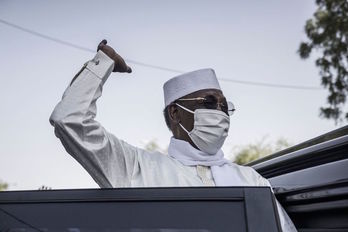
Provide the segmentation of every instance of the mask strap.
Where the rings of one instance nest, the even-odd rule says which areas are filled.
[[[175,104],[186,111],[190,112],[190,113],[194,114],[194,111],[192,111],[183,106],[180,105],[176,103]],[[180,123],[179,122],[180,127],[188,134],[189,134],[189,131]]]
[[[183,127],[181,123],[179,123],[180,126],[188,135],[189,133],[186,128]]]
[[[194,111],[190,110],[185,107],[180,105],[177,103],[175,103],[176,105],[185,110],[188,112],[192,113],[193,115],[194,113]]]

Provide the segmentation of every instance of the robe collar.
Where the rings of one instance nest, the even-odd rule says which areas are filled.
[[[224,153],[220,148],[216,154],[212,155],[199,150],[195,148],[189,143],[183,140],[176,139],[172,137],[168,148],[168,152],[169,156],[177,160],[183,164],[189,166],[194,166],[198,165],[207,166],[220,166],[227,163],[230,163],[230,161],[224,158]]]

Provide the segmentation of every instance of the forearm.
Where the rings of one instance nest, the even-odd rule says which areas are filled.
[[[97,112],[96,101],[102,94],[102,87],[113,69],[114,62],[99,50],[95,58],[86,65],[75,77],[71,84],[65,92],[62,99],[55,108],[50,118],[50,123],[54,126],[56,135],[61,141],[67,152],[75,158],[89,173],[101,187],[128,186],[135,163],[137,153],[135,148],[125,143],[106,131],[95,119]]]
[[[54,126],[55,122],[66,119],[67,117],[79,115],[81,119],[87,116],[96,116],[96,111],[92,104],[94,102],[101,96],[101,90],[103,85],[113,70],[114,62],[101,51],[99,51],[95,57],[91,61],[87,62],[77,75],[73,79],[70,85],[66,90],[61,100],[55,108],[50,118],[50,123]]]

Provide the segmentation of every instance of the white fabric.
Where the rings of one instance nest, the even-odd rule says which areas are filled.
[[[224,158],[223,150],[222,152],[221,148],[215,155],[210,155],[195,148],[185,141],[176,139],[172,137],[169,145],[168,152],[169,156],[179,161],[184,165],[189,166],[195,166],[199,165],[211,167],[212,173],[216,186],[244,186],[248,185],[245,180],[241,177],[239,168],[233,168],[237,165],[230,161]]]
[[[165,106],[167,106],[174,101],[188,94],[204,89],[216,89],[221,90],[217,79],[215,73],[214,69],[202,69],[186,73],[175,77],[169,80],[163,85],[164,95]]]
[[[103,52],[99,51],[93,60],[87,63],[86,68],[81,71],[73,83],[66,90],[62,99],[55,108],[50,118],[50,123],[54,126],[56,135],[61,141],[67,152],[75,158],[86,170],[98,184],[101,188],[112,187],[153,187],[204,186],[203,182],[197,174],[197,170],[195,166],[188,166],[166,155],[156,152],[149,152],[139,148],[130,145],[116,137],[107,131],[95,120],[97,107],[96,102],[101,95],[102,91],[102,87],[113,69],[113,61],[104,54]],[[235,173],[234,180],[237,180],[247,186],[270,186],[268,181],[260,176],[253,168],[230,164]],[[297,231],[293,227],[291,220],[287,217],[286,213],[278,203],[278,210],[283,231]]]
[[[215,186],[215,183],[212,177],[212,176],[209,175],[211,172],[210,168],[206,166],[197,165],[196,167],[197,169],[197,174],[201,179],[204,185],[207,186]]]
[[[181,127],[188,135],[192,141],[200,150],[209,154],[214,154],[223,147],[224,142],[227,137],[230,124],[230,117],[225,113],[219,110],[211,109],[196,109],[194,112],[176,103],[180,107],[184,110],[194,114],[194,124],[193,129],[189,132],[180,122],[179,124]]]
[[[224,158],[224,154],[222,150],[221,149],[214,155],[210,155],[197,149],[192,146],[187,142],[182,140],[176,139],[172,136],[168,149],[168,155],[173,158],[179,161],[184,165],[189,166],[203,165],[205,166],[222,165],[231,162]]]

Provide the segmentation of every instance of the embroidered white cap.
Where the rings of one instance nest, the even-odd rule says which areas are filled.
[[[216,89],[221,90],[219,83],[216,77],[215,70],[208,68],[206,69],[202,69],[190,72],[174,77],[166,82],[165,82],[163,86],[165,106],[167,106],[171,103],[180,98],[188,94],[204,89]]]

